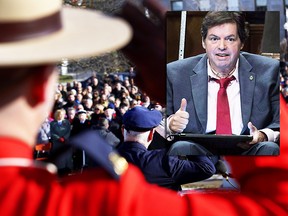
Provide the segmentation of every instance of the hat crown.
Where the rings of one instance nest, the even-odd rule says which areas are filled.
[[[26,1],[20,0],[22,1],[16,0],[0,0],[0,22],[12,22],[27,21],[36,19],[44,17],[54,13],[61,10],[62,2],[61,0],[24,0]]]
[[[125,113],[123,117],[123,124],[125,128],[125,129],[130,130],[142,132],[147,131],[159,125],[162,119],[162,114],[157,110],[150,110],[144,107],[140,106],[136,106]]]
[[[98,11],[69,7],[62,7],[62,0],[0,0],[0,67],[5,66],[19,66],[47,64],[53,64],[64,59],[76,59],[94,56],[117,49],[125,45],[131,39],[132,33],[130,26],[121,18],[108,16]],[[85,40],[78,39],[85,35]]]

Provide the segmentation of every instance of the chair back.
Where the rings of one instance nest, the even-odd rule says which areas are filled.
[[[48,158],[48,156],[52,147],[52,143],[50,142],[46,144],[40,143],[42,144],[36,144],[34,148],[36,154],[35,157],[36,160],[47,160]]]

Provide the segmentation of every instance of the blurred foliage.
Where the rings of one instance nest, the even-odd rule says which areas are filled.
[[[73,76],[67,75],[60,75],[59,78],[59,83],[63,83],[72,82],[73,80]]]
[[[69,61],[68,72],[79,73],[83,71],[94,71],[101,74],[105,72],[110,73],[114,72],[129,71],[129,67],[133,67],[133,64],[123,55],[121,51],[116,51],[107,53],[100,56],[88,58],[89,59],[82,59],[73,61]],[[79,7],[93,9],[102,11],[107,14],[112,15],[120,11],[123,4],[125,0],[84,0],[80,1],[74,0],[65,0],[64,3],[74,7]],[[135,0],[136,3],[139,0]]]

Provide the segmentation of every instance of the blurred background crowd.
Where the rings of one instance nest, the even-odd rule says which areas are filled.
[[[132,68],[129,73],[119,75],[116,73],[99,75],[95,73],[90,77],[81,81],[74,80],[66,83],[58,83],[55,95],[55,100],[53,109],[51,113],[47,115],[47,118],[40,129],[37,144],[51,144],[52,148],[50,153],[57,151],[64,144],[68,141],[70,137],[76,135],[85,130],[94,130],[102,136],[113,148],[123,141],[123,136],[121,131],[122,121],[122,117],[127,110],[135,106],[143,106],[149,109],[156,109],[160,111],[164,114],[165,108],[159,103],[155,101],[151,101],[148,95],[134,84],[135,71]],[[65,174],[80,170],[88,164],[82,151],[73,150],[58,166],[61,175],[61,169]],[[35,150],[34,158],[40,158],[47,157],[48,151],[41,151],[39,152]]]

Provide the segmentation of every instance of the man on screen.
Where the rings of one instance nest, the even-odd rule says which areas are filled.
[[[218,12],[208,12],[203,21],[201,29],[202,45],[206,53],[167,64],[167,114],[170,115],[167,122],[169,133],[176,133],[186,132],[198,134],[210,133],[214,131],[218,134],[249,134],[253,136],[253,141],[239,146],[226,154],[261,155],[279,155],[279,147],[277,143],[279,136],[279,61],[269,58],[241,51],[248,36],[248,32],[245,26],[244,16],[239,12],[216,11]],[[170,154],[211,154],[208,150],[197,143],[187,142],[176,142]]]

